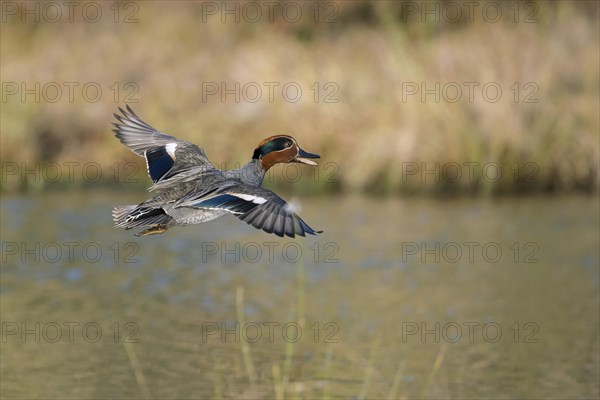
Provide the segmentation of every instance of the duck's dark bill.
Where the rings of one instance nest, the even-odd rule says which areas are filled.
[[[301,149],[299,149],[299,153],[297,157],[296,157],[294,161],[302,163],[309,165],[317,165],[317,163],[313,161],[309,160],[310,159],[316,159],[321,157],[319,155],[307,152]]]

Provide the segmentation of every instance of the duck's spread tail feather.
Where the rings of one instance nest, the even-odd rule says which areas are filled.
[[[127,229],[146,226],[161,226],[168,225],[173,222],[172,217],[165,213],[165,211],[161,208],[153,208],[134,205],[127,205],[125,206],[119,206],[114,208],[112,213],[115,224],[119,227]]]

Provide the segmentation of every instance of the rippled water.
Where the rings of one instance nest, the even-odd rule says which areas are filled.
[[[433,200],[418,198],[303,197],[301,215],[312,227],[326,230],[324,234],[312,238],[283,239],[257,231],[231,217],[143,239],[113,227],[109,213],[113,205],[140,201],[144,194],[114,191],[77,191],[2,197],[2,264],[0,294],[2,315],[1,398],[182,398],[347,397],[386,398],[587,398],[599,396],[599,216],[598,197],[578,197]]]

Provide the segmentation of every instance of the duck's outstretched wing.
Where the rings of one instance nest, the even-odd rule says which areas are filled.
[[[323,232],[314,230],[309,226],[293,211],[291,206],[273,192],[267,189],[252,187],[241,184],[235,184],[220,188],[210,189],[201,193],[190,193],[175,203],[174,207],[187,207],[222,210],[232,213],[241,220],[257,228],[281,237],[285,235],[293,238],[297,235],[304,236],[308,234],[314,235]]]
[[[155,184],[169,179],[186,171],[194,170],[194,175],[207,171],[211,171],[216,168],[210,163],[202,149],[196,145],[161,132],[153,128],[136,115],[127,104],[126,111],[119,107],[119,111],[123,115],[114,114],[117,121],[113,123],[115,136],[132,151],[146,159],[148,174]]]

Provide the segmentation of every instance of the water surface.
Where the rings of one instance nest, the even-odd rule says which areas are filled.
[[[599,210],[597,197],[580,197],[428,200],[423,198],[303,197],[301,216],[312,226],[326,232],[311,238],[283,239],[257,231],[230,216],[199,226],[172,229],[164,235],[142,238],[113,227],[109,212],[113,205],[139,202],[144,194],[115,191],[77,191],[2,197],[2,268],[0,294],[2,315],[1,394],[3,398],[263,398],[267,397],[336,398],[587,398],[599,396]]]

